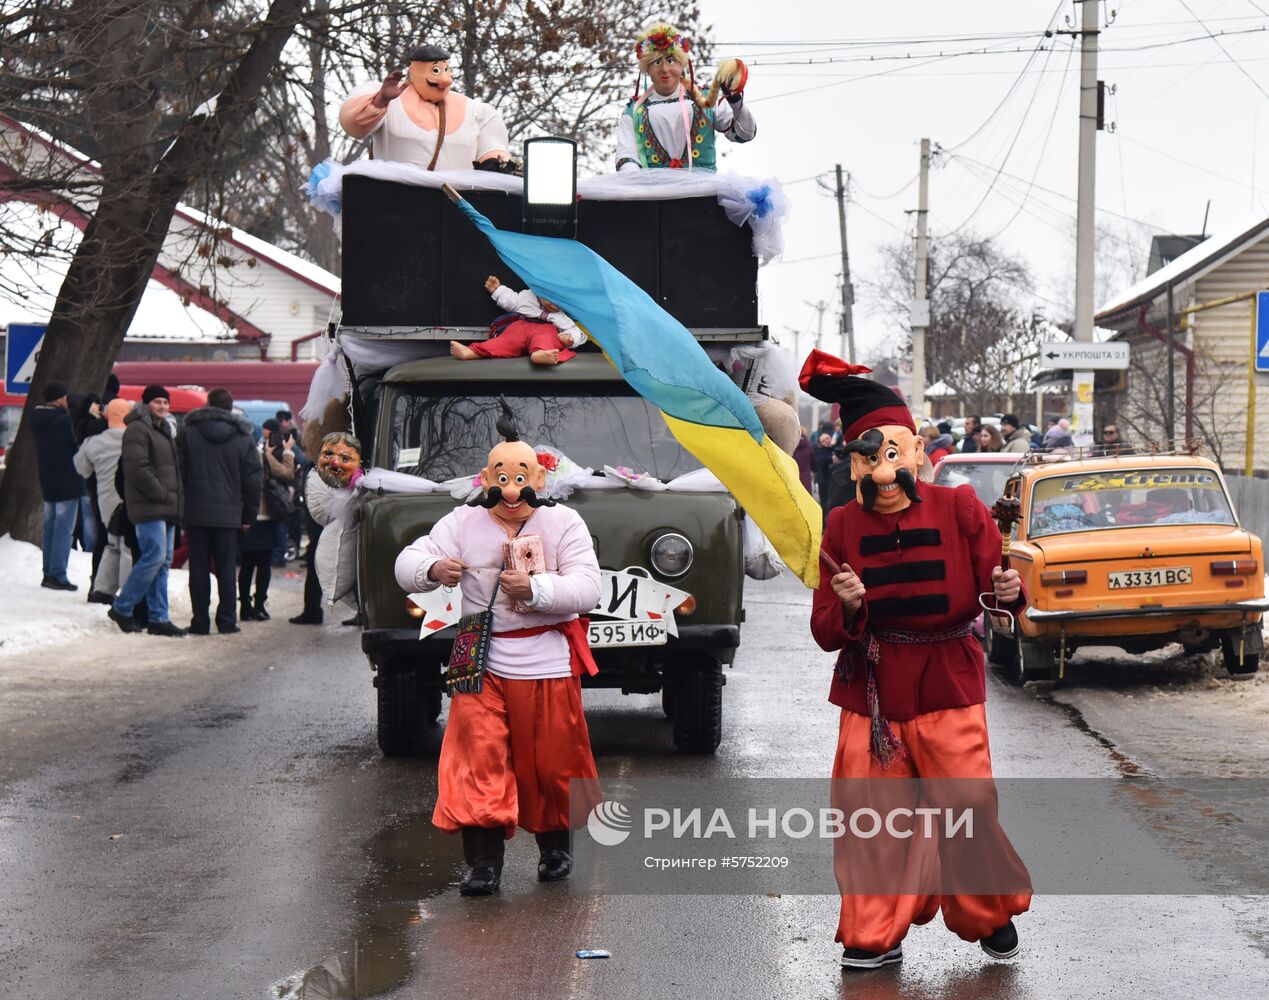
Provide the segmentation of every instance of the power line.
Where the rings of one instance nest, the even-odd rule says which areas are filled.
[[[1257,193],[1264,193],[1266,189],[1250,183],[1217,172],[1183,159],[1165,151],[1156,148],[1122,133],[1117,130],[1116,135],[1120,138],[1132,144],[1140,147],[1152,153],[1172,160],[1197,171],[1236,185],[1249,189]]]
[[[1185,0],[1177,0],[1221,49],[1228,59],[1265,97],[1269,99],[1269,93],[1233,56],[1206,24],[1194,12]]]

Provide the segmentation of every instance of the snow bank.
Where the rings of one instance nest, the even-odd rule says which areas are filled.
[[[80,587],[77,592],[64,592],[42,588],[42,553],[38,546],[2,535],[0,542],[0,660],[73,642],[90,635],[121,636],[117,626],[107,617],[107,605],[87,603],[92,554],[76,550],[71,552],[68,570],[69,579]],[[182,627],[188,624],[190,613],[187,570],[170,570],[168,591],[171,619]]]

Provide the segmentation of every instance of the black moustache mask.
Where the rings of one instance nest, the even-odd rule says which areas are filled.
[[[480,507],[486,509],[492,509],[503,500],[503,494],[500,487],[495,486],[490,488],[484,496],[468,501],[466,506]],[[520,499],[531,508],[552,507],[556,505],[556,501],[548,497],[539,498],[532,487],[526,486],[520,489]]]
[[[907,469],[898,469],[895,475],[895,481],[912,503],[917,503],[923,502],[918,492],[915,478]],[[860,482],[861,506],[866,511],[872,511],[879,489],[872,476],[865,476]]]

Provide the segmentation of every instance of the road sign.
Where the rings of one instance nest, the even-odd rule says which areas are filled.
[[[1269,372],[1269,292],[1263,291],[1257,293],[1255,302],[1256,312],[1256,350],[1255,371],[1260,372]]]
[[[29,389],[46,329],[44,324],[11,324],[7,328],[5,358],[5,392],[12,395],[26,395]]]
[[[1042,367],[1056,369],[1095,370],[1123,370],[1129,367],[1130,345],[1126,342],[1113,341],[1100,343],[1076,342],[1043,343],[1039,353],[1039,362]]]

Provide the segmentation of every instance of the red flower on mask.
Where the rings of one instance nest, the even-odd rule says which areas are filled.
[[[553,454],[549,452],[538,452],[536,456],[538,463],[549,472],[557,471],[558,466],[558,458]]]

